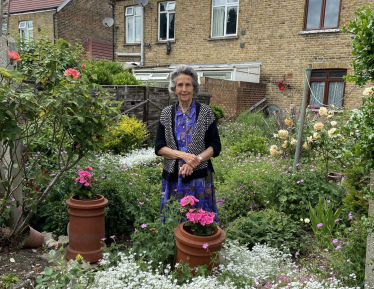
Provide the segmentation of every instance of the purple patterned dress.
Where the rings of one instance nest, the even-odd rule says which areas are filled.
[[[218,222],[217,208],[213,180],[213,176],[211,171],[208,166],[208,173],[207,177],[194,179],[187,183],[183,183],[181,174],[178,175],[178,181],[169,181],[165,179],[162,180],[162,191],[161,202],[162,210],[165,206],[167,201],[173,196],[179,201],[184,197],[188,195],[192,195],[198,199],[199,201],[195,207],[204,209],[205,211],[214,212],[216,215],[215,221]],[[196,123],[196,106],[194,100],[188,109],[184,114],[178,103],[176,108],[175,123],[175,130],[174,132],[176,137],[178,149],[181,151],[187,152]],[[178,162],[178,169],[185,163],[181,158]]]

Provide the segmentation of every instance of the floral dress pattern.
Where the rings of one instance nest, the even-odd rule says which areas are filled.
[[[174,181],[169,181],[165,179],[162,180],[162,188],[161,205],[162,209],[165,207],[166,203],[171,197],[175,197],[179,202],[184,197],[188,195],[192,195],[198,199],[199,201],[195,207],[203,209],[210,212],[214,212],[216,215],[215,221],[218,222],[217,208],[214,188],[212,171],[208,168],[208,173],[207,177],[194,179],[187,183],[183,183],[181,174],[178,175],[178,180]],[[196,123],[196,106],[194,100],[188,109],[184,114],[177,103],[175,118],[175,129],[174,131],[176,138],[178,149],[181,151],[187,152]],[[181,158],[178,162],[178,169],[185,163]]]

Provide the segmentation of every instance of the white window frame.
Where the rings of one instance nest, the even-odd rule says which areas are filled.
[[[29,42],[33,37],[33,24],[31,20],[25,20],[19,22],[19,26],[18,26],[21,39],[26,42]]]
[[[174,36],[172,39],[169,35],[169,31],[170,27],[169,28],[170,18],[170,14],[174,14],[174,20],[175,18],[175,8],[176,2],[174,1],[164,1],[166,2],[161,2],[159,3],[158,12],[158,37],[159,41],[163,41],[174,40],[175,38],[175,23],[174,26]],[[167,24],[166,35],[166,39],[161,39],[160,37],[160,33],[161,25],[160,27],[161,14],[166,14],[167,18]],[[165,11],[161,11],[161,4],[166,4],[166,6]]]
[[[126,34],[126,43],[140,43],[141,41],[142,18],[141,11],[142,7],[140,6],[131,6],[125,8],[125,12]],[[132,35],[130,35],[129,31],[128,22],[132,22],[131,23],[133,27]],[[138,34],[139,38],[137,40],[136,37]],[[137,20],[139,21],[137,26]]]
[[[223,4],[219,4],[215,5],[216,0],[212,0],[212,8],[211,27],[211,37],[214,38],[218,37],[235,36],[237,35],[238,28],[239,10],[239,0],[220,0],[226,2]],[[221,35],[217,35],[213,36],[214,18],[214,8],[218,8],[216,7],[224,7],[224,13],[225,13],[224,17],[223,30],[223,34]],[[235,33],[232,33],[228,34],[227,31],[228,9],[233,7],[237,7],[236,29]]]

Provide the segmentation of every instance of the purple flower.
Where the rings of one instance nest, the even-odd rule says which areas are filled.
[[[137,233],[137,229],[135,227],[134,231],[135,235]]]
[[[341,247],[339,244],[336,248],[336,250],[339,250]]]
[[[349,263],[350,261],[350,259],[346,259],[348,260],[345,262]]]
[[[12,198],[13,203],[15,200],[15,198]]]
[[[339,218],[333,221],[336,223],[341,220]]]
[[[352,213],[351,211],[348,215],[348,220],[351,220],[353,218]]]
[[[299,251],[298,250],[295,254],[295,257],[299,255]]]
[[[332,242],[333,244],[334,242],[334,244],[338,242],[338,239],[334,239]]]
[[[112,239],[113,239],[117,236],[114,235],[109,237],[111,238]]]
[[[327,199],[327,203],[330,203],[332,201],[328,200]]]
[[[210,244],[207,243],[203,244],[202,248],[203,247],[205,249],[207,249],[209,245]]]
[[[101,238],[101,241],[105,241],[107,239],[105,238]]]
[[[323,226],[323,223],[320,223],[318,224],[317,225],[318,228]]]
[[[147,226],[147,224],[143,224],[142,223],[141,228],[146,228]]]

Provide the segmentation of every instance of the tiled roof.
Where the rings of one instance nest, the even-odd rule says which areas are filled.
[[[64,1],[65,0],[11,0],[10,9],[10,13],[17,13],[30,11],[47,9],[56,8],[61,5]]]

